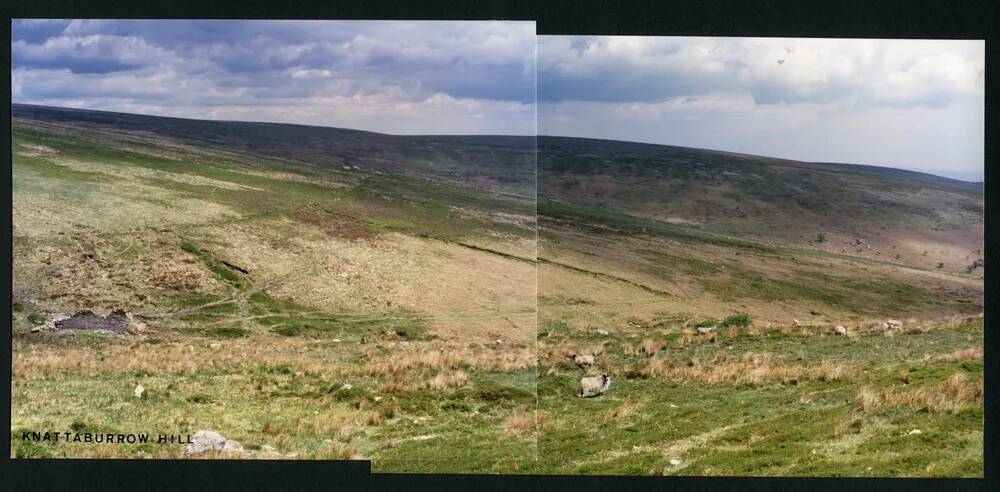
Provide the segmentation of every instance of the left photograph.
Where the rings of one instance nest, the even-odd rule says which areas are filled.
[[[100,458],[367,459],[381,472],[500,472],[524,468],[536,459],[536,151],[535,26],[533,22],[379,21],[17,20],[12,22],[12,189],[13,241],[11,457],[20,458]]]

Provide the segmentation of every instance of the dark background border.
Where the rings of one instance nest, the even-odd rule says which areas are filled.
[[[557,0],[405,1],[378,0],[328,1],[309,0],[284,3],[274,0],[183,0],[168,2],[138,2],[123,0],[22,0],[21,5],[3,7],[2,33],[9,41],[12,18],[195,18],[536,20],[537,34],[600,34],[808,37],[986,39],[985,180],[986,184],[985,251],[1000,251],[992,213],[998,210],[999,193],[990,193],[996,170],[997,137],[991,129],[997,117],[998,101],[994,94],[1000,74],[992,56],[1000,52],[1000,42],[996,36],[998,4],[987,0],[821,0],[684,0],[642,1]],[[997,336],[985,329],[985,480],[633,477],[370,474],[369,462],[303,461],[272,461],[10,460],[9,439],[0,439],[0,490],[172,490],[232,488],[246,490],[298,490],[312,489],[361,490],[473,489],[484,490],[776,490],[957,490],[1000,490],[996,464],[1000,445],[997,441],[998,398],[990,383],[998,380]],[[12,228],[9,201],[7,213],[2,214],[3,296],[10,297]],[[0,422],[10,422],[9,390],[11,350],[9,338],[3,345],[4,358],[0,362],[0,379],[5,402],[0,408]],[[5,103],[0,131],[10,136],[10,78],[3,77]],[[985,299],[997,299],[999,275],[985,277]],[[10,138],[3,138],[3,159],[10,170]],[[986,301],[986,320],[997,317],[997,305]],[[10,171],[1,175],[5,193],[11,196]],[[9,316],[9,303],[1,302],[4,317]],[[10,50],[2,58],[10,70]]]

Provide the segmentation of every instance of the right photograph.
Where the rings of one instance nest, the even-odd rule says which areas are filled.
[[[540,36],[538,52],[538,414],[538,468],[545,473],[720,476],[983,477],[984,136],[984,42],[975,40]]]

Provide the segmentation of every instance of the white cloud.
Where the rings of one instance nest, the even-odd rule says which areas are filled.
[[[849,162],[917,169],[943,169],[983,173],[984,42],[978,41],[670,37],[599,37],[541,36],[539,47],[539,128],[541,134],[605,138],[718,149],[804,160]]]

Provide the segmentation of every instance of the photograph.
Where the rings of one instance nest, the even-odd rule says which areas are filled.
[[[325,487],[447,490],[679,488],[683,490],[876,489],[887,492],[933,483],[946,490],[972,490],[992,480],[996,450],[987,380],[995,376],[985,324],[994,287],[985,277],[986,251],[996,247],[987,227],[990,111],[986,31],[923,20],[906,32],[885,14],[819,29],[770,12],[780,29],[699,25],[715,8],[557,10],[526,3],[437,15],[410,6],[283,9],[121,10],[22,11],[10,22],[9,181],[10,390],[9,485],[25,491],[55,475],[66,479],[56,489],[107,475],[118,487],[142,489],[143,478],[167,488],[240,482],[242,490]]]
[[[535,24],[520,21],[16,20],[12,21],[12,300],[11,458],[45,458],[371,460],[373,471],[510,472],[536,460],[535,99]]]
[[[984,41],[934,40],[539,35],[538,56],[538,470],[561,474],[814,477],[982,477],[984,434]]]

